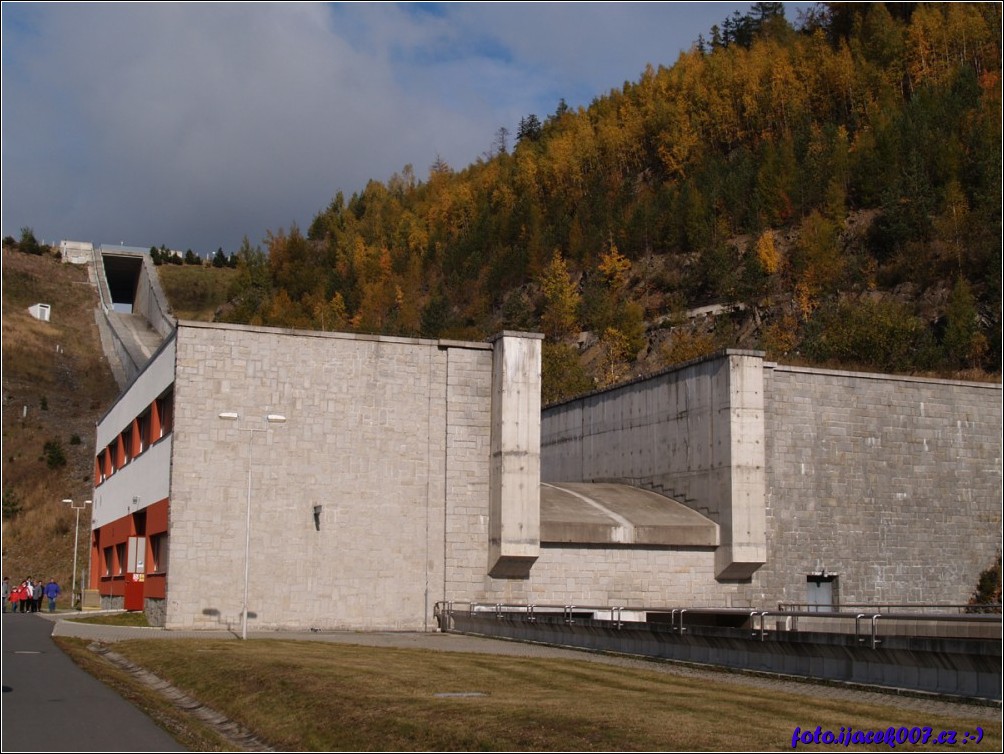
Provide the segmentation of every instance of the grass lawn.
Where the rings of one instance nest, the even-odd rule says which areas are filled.
[[[173,265],[168,264],[157,267],[161,284],[176,317],[183,320],[212,321],[217,308],[227,302],[229,288],[236,275],[236,270],[228,268],[217,268],[199,265]]]
[[[74,617],[69,619],[76,622],[92,624],[139,627],[150,627],[145,613],[140,611],[132,611],[98,615],[87,616],[86,613],[81,613],[81,617]]]
[[[676,676],[668,673],[576,661],[535,659],[278,640],[231,641],[178,639],[129,641],[116,644],[113,649],[247,728],[277,750],[531,750],[546,751],[661,750],[791,750],[794,728],[839,732],[848,727],[862,731],[931,726],[934,739],[942,729],[957,731],[960,747],[965,733],[983,727],[982,742],[964,744],[970,750],[1001,750],[1001,722],[940,718],[897,708],[893,697],[885,707],[825,699],[825,688],[812,698]],[[897,751],[942,748],[931,743],[927,747],[896,744]],[[798,749],[846,748],[800,743]],[[847,747],[867,750],[892,749],[874,744]]]

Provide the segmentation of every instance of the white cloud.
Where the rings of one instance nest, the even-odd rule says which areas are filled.
[[[371,178],[384,180],[410,162],[421,179],[437,155],[462,168],[487,149],[500,125],[514,131],[521,115],[552,113],[560,96],[577,106],[639,75],[646,62],[671,64],[685,47],[738,6],[731,4],[449,4],[441,6],[370,4],[283,4],[78,4],[3,6],[3,233],[15,235],[23,224],[50,242],[65,238],[146,246],[161,243],[205,252],[236,248],[244,234],[257,242],[267,229],[307,224],[339,189],[350,195]]]

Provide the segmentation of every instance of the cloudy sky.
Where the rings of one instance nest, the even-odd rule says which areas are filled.
[[[410,163],[421,180],[438,155],[459,170],[488,150],[500,126],[515,134],[520,118],[532,112],[543,120],[563,97],[573,109],[639,76],[647,63],[669,65],[702,34],[737,10],[747,13],[750,3],[559,3],[113,4],[3,3],[2,14],[2,234],[16,237],[24,225],[49,244],[64,239],[199,251],[236,250],[245,234],[256,244],[266,233],[298,223],[304,230],[340,189],[347,197],[373,179],[384,181]],[[789,20],[796,21],[798,4],[786,8]]]

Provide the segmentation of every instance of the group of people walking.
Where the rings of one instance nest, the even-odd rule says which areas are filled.
[[[29,576],[18,585],[11,587],[9,577],[3,576],[3,612],[6,613],[9,604],[13,613],[41,612],[43,600],[48,599],[49,612],[54,614],[56,601],[62,591],[57,582],[51,578],[47,584],[39,580],[35,581]]]

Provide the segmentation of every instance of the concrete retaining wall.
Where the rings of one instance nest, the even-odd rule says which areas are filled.
[[[763,430],[764,412],[762,353],[730,350],[720,357],[699,360],[661,374],[545,409],[542,421],[542,482],[581,482],[620,481],[658,491],[682,502],[712,519],[721,527],[721,545],[716,552],[716,575],[723,580],[748,579],[766,560],[764,456]]]
[[[135,301],[133,307],[133,313],[143,315],[157,333],[163,338],[169,337],[176,327],[176,320],[172,314],[165,295],[161,286],[156,268],[148,254],[141,254],[142,265],[137,285]]]
[[[660,599],[648,585],[610,591],[606,601],[632,600],[643,591],[649,601],[676,600],[675,594],[701,595],[695,605],[762,606],[809,601],[809,576],[826,574],[838,603],[966,603],[982,572],[1001,551],[1001,385],[787,367],[764,362],[758,353],[727,351],[623,386],[544,409],[542,421],[542,480],[548,482],[621,481],[662,492],[721,524],[723,545],[715,555],[714,584],[709,583],[705,566],[689,562],[700,555],[666,553],[666,596]],[[632,574],[634,584],[658,584],[659,571],[644,568]],[[699,578],[703,583],[678,588],[678,579]],[[612,553],[602,552],[595,557],[605,563]]]
[[[663,625],[647,623],[624,623],[618,628],[615,622],[577,619],[571,626],[560,619],[541,615],[534,623],[511,615],[498,620],[494,615],[454,613],[452,617],[452,629],[462,632],[566,646],[784,674],[994,700],[1001,700],[1001,648],[999,642],[953,639],[887,637],[876,650],[852,636],[811,633],[771,632],[762,641],[746,630],[695,626],[680,634]]]
[[[120,388],[125,389],[134,378],[144,369],[151,349],[146,349],[137,340],[137,333],[127,326],[121,316],[114,313],[105,273],[102,252],[95,249],[94,262],[95,284],[98,289],[102,305],[96,313],[96,319],[102,335],[102,344]],[[140,262],[132,310],[137,320],[141,316],[161,339],[169,338],[174,331],[176,321],[171,313],[156,270],[148,254],[141,252],[126,252],[117,250],[109,253],[113,256],[123,256],[135,259]]]

